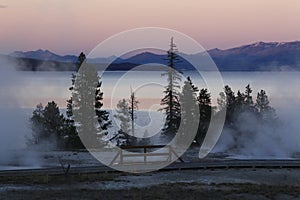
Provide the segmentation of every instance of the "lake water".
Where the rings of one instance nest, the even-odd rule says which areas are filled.
[[[70,93],[68,89],[71,85],[71,76],[72,72],[17,72],[14,77],[7,77],[5,84],[1,82],[0,89],[1,98],[0,105],[4,105],[16,103],[21,107],[27,107],[31,108],[40,102],[44,104],[52,100],[56,101],[60,107],[66,107],[66,100],[70,97]],[[300,72],[222,72],[221,74],[224,84],[231,86],[236,93],[238,89],[244,92],[246,84],[250,84],[253,90],[253,97],[255,98],[257,93],[262,89],[266,90],[272,105],[276,108],[280,109],[286,105],[297,104],[300,99]],[[160,72],[138,72],[136,71],[125,74],[122,72],[108,72],[103,75],[102,80],[103,84],[102,89],[104,93],[105,108],[111,108],[111,103],[114,104],[120,99],[129,97],[131,88],[136,91],[136,96],[140,99],[141,109],[147,109],[150,107],[158,108],[159,100],[164,96],[162,92],[166,83],[166,77],[162,77]],[[192,73],[188,73],[184,76],[191,76],[193,82],[200,88],[207,88],[203,80]],[[216,89],[212,84],[209,89],[212,94],[213,102],[216,102],[220,89]],[[202,72],[203,77],[207,76],[212,72]]]

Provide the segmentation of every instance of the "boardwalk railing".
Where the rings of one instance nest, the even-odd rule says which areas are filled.
[[[116,164],[149,164],[154,163],[171,162],[175,158],[179,160],[180,162],[184,162],[178,155],[174,150],[171,145],[150,145],[148,146],[121,146],[120,149],[113,159],[110,164],[110,166]],[[156,149],[158,150],[154,151],[152,151]],[[175,156],[174,158],[172,157]]]

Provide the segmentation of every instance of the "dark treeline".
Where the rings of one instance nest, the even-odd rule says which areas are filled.
[[[86,62],[86,56],[82,53],[78,56],[77,69],[77,73],[72,75],[72,80],[70,90],[72,94],[71,98],[67,100],[67,107],[66,116],[62,115],[57,105],[54,101],[50,102],[44,107],[40,104],[37,105],[30,120],[32,135],[28,140],[29,145],[36,145],[52,143],[54,148],[67,149],[81,149],[85,148],[81,139],[84,138],[84,143],[87,142],[93,147],[105,146],[110,142],[119,146],[126,145],[147,145],[151,144],[151,138],[147,137],[149,131],[145,131],[143,139],[137,139],[134,125],[137,115],[138,106],[139,102],[134,92],[131,91],[128,99],[123,99],[119,101],[114,117],[120,121],[119,130],[111,134],[107,134],[112,125],[109,116],[109,112],[103,109],[103,93],[101,89],[102,84],[96,70]],[[161,101],[162,108],[160,109],[166,116],[165,124],[161,132],[161,137],[171,139],[175,136],[180,126],[188,126],[193,123],[197,125],[196,135],[194,139],[194,144],[201,145],[205,137],[212,117],[218,115],[226,109],[225,128],[230,129],[234,139],[238,142],[238,138],[242,135],[254,135],[255,130],[241,128],[241,120],[250,120],[254,119],[261,125],[267,124],[275,127],[278,122],[275,111],[271,106],[265,91],[261,90],[257,95],[255,101],[252,95],[251,85],[247,85],[244,92],[238,91],[235,93],[229,86],[225,86],[224,91],[220,93],[218,100],[218,105],[212,107],[212,101],[210,93],[206,88],[200,89],[194,85],[190,77],[184,78],[180,73],[175,70],[174,65],[179,62],[179,58],[176,53],[176,48],[172,38],[168,55],[168,61],[169,70],[162,74],[166,78],[168,83],[165,88],[164,92],[164,96]],[[84,68],[79,67],[84,64]]]
[[[261,89],[257,94],[255,100],[252,95],[252,90],[249,84],[245,87],[245,92],[237,91],[236,95],[235,93],[228,85],[224,87],[224,92],[220,92],[220,97],[218,100],[218,110],[220,111],[226,109],[226,118],[224,127],[223,131],[227,131],[230,135],[233,140],[232,143],[234,145],[229,146],[227,150],[236,150],[243,149],[245,145],[249,146],[251,144],[245,144],[256,140],[257,134],[266,132],[267,133],[274,131],[280,127],[281,123],[276,114],[275,109],[271,107],[268,97],[265,91]],[[216,115],[219,113],[217,111]]]
[[[274,126],[278,125],[278,120],[274,108],[271,107],[266,93],[263,89],[258,93],[255,102],[251,94],[252,92],[250,85],[246,86],[244,93],[239,91],[235,94],[229,86],[225,86],[224,92],[221,92],[218,101],[218,106],[211,106],[211,96],[207,89],[198,89],[192,82],[189,77],[184,83],[180,97],[180,106],[185,107],[181,117],[184,118],[185,112],[194,113],[195,109],[199,109],[200,117],[198,129],[195,141],[196,145],[201,145],[207,131],[212,114],[217,116],[222,109],[227,109],[225,124],[225,128],[230,128],[231,133],[237,142],[240,136],[245,135],[251,136],[255,134],[255,129],[249,131],[249,128],[244,130],[241,126],[241,120],[254,120],[258,123]],[[69,106],[67,109],[67,116],[62,116],[56,103],[52,101],[44,107],[40,104],[37,105],[30,120],[32,131],[32,137],[28,139],[28,144],[43,144],[53,143],[48,147],[56,147],[62,149],[80,149],[84,148],[74,123],[73,115],[69,113],[71,110]],[[123,99],[118,102],[115,118],[119,119],[120,123],[120,130],[112,136],[109,140],[116,143],[118,146],[127,145],[150,145],[150,138],[147,138],[147,130],[144,134],[145,138],[137,140],[135,137],[132,137],[132,120],[130,112],[130,100]],[[99,135],[98,140],[103,141]],[[184,119],[181,123],[187,123]],[[68,104],[70,107],[70,99]],[[171,134],[168,130],[167,134]],[[175,135],[176,131],[172,135]]]

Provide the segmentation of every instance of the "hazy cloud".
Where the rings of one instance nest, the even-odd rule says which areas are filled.
[[[0,5],[0,8],[7,8],[7,5]]]

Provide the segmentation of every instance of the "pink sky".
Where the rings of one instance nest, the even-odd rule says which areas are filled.
[[[35,50],[40,48],[50,50],[59,54],[77,54],[81,51],[89,52],[100,42],[112,35],[128,29],[149,26],[168,28],[183,32],[198,41],[205,49],[216,48],[228,48],[258,41],[291,41],[300,40],[300,1],[296,0],[200,0],[154,0],[148,1],[136,0],[14,0],[0,0],[0,53],[9,53],[16,50]]]

